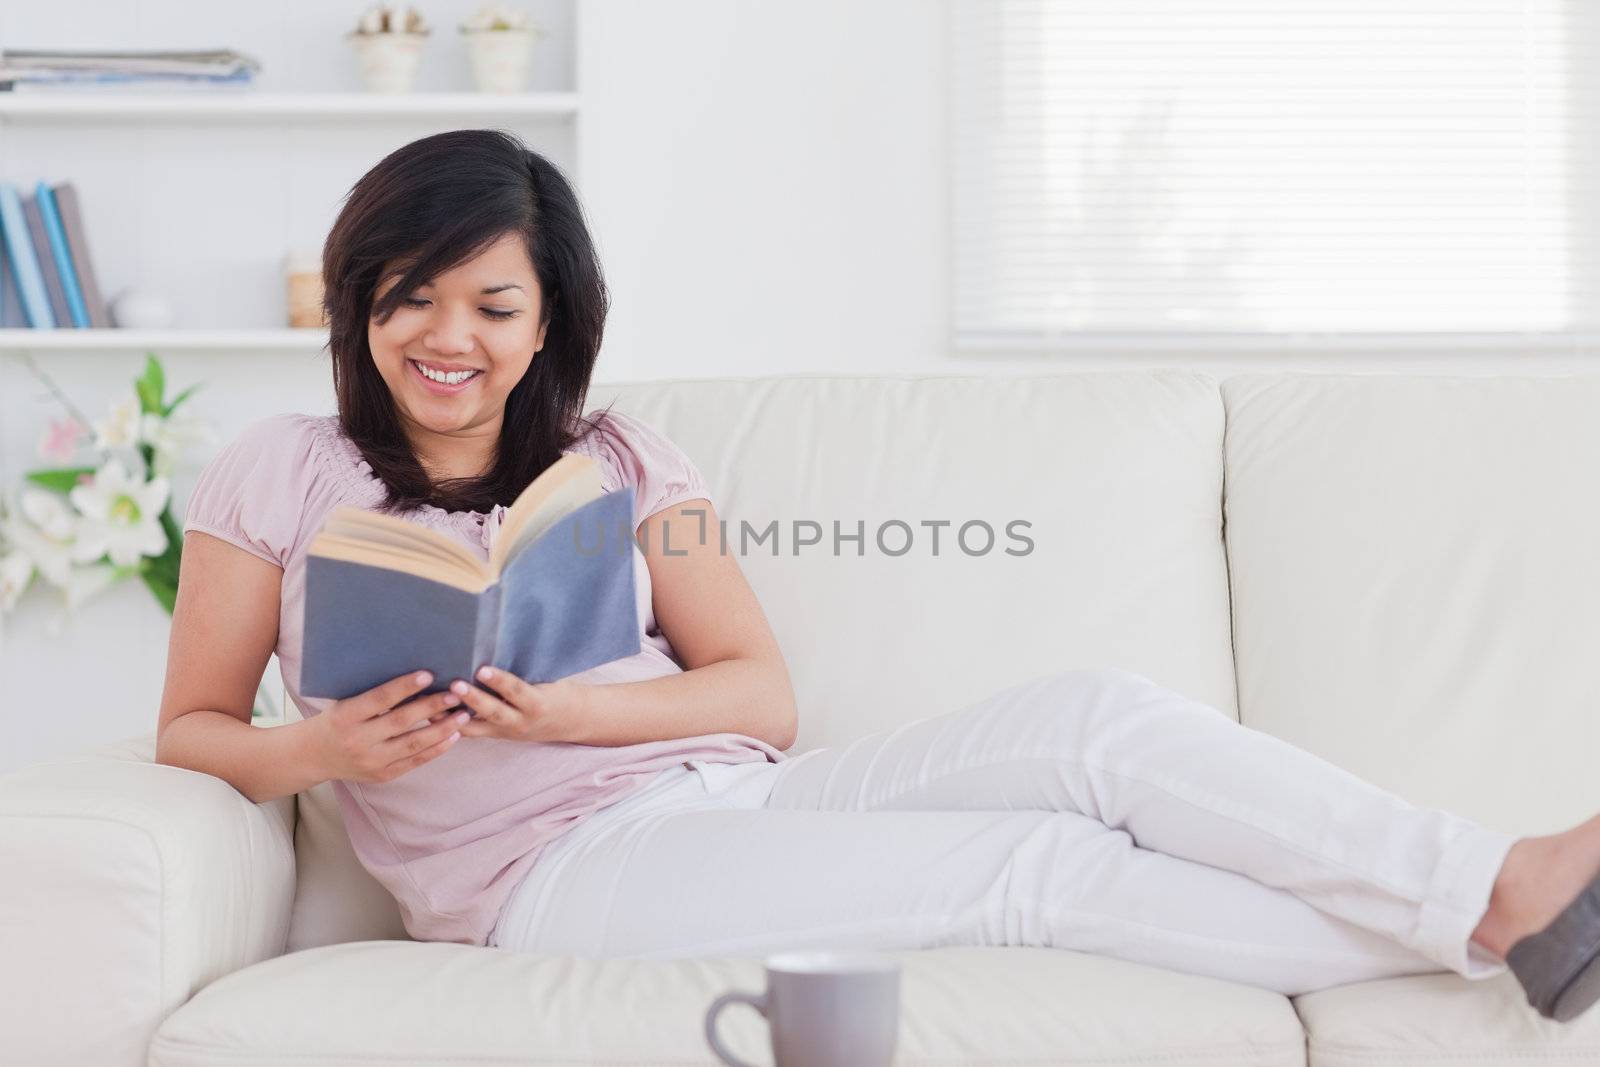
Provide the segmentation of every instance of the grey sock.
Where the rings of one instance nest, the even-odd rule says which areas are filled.
[[[1517,941],[1507,952],[1506,962],[1525,990],[1529,1003],[1542,1015],[1564,1022],[1576,1017],[1600,998],[1600,877],[1596,877],[1545,929]]]

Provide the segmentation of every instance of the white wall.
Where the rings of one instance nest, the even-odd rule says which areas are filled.
[[[949,266],[945,228],[944,19],[938,0],[679,0],[577,0],[571,3],[521,1],[554,30],[535,87],[581,90],[579,129],[532,128],[530,141],[575,173],[595,230],[615,299],[599,379],[793,373],[1009,373],[1017,370],[1190,365],[1221,375],[1261,368],[1563,373],[1592,367],[1592,349],[1529,351],[1505,347],[1286,351],[1272,346],[1147,347],[1107,339],[1055,360],[951,358],[944,349]],[[142,126],[0,129],[0,175],[18,181],[77,180],[100,273],[111,291],[135,281],[158,285],[178,302],[185,325],[277,325],[283,311],[278,263],[291,245],[319,245],[345,188],[387,150],[430,130],[396,125],[216,128]],[[56,636],[48,632],[54,602],[35,597],[0,631],[0,770],[152,728],[160,692],[167,619],[133,583],[91,605]],[[283,1],[80,0],[0,6],[0,47],[238,47],[264,60],[263,89],[354,89],[354,75],[340,38],[363,5]],[[207,380],[194,412],[215,419],[225,437],[249,420],[281,410],[331,411],[325,359],[301,353],[166,353],[173,381]],[[33,461],[32,445],[52,407],[9,355],[0,357],[0,474],[8,485]],[[133,356],[50,353],[47,365],[82,406],[96,413],[138,368]],[[437,35],[419,89],[466,88],[467,74],[452,27],[473,0],[427,0]],[[183,496],[197,467],[178,472]]]

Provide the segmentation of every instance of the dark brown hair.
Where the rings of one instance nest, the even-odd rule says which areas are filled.
[[[386,156],[351,187],[323,249],[323,275],[334,383],[341,427],[388,489],[385,508],[404,511],[426,503],[450,511],[490,511],[495,504],[507,504],[591,426],[580,419],[609,309],[609,295],[577,195],[559,168],[505,131],[489,129],[446,131],[411,142]],[[368,320],[385,323],[403,298],[430,279],[476,256],[508,233],[523,237],[541,292],[541,323],[550,322],[543,347],[507,398],[497,454],[492,469],[483,477],[432,482],[405,437],[389,389],[374,365],[368,339]],[[397,264],[403,275],[376,306],[373,300],[384,264]]]

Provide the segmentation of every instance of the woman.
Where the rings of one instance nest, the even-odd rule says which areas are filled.
[[[277,416],[247,427],[205,470],[190,499],[157,759],[224,777],[257,803],[331,780],[358,858],[396,897],[411,936],[531,951],[663,958],[825,946],[909,948],[958,943],[1060,946],[1296,993],[1354,981],[1446,969],[1478,979],[1512,969],[1541,1013],[1570,1019],[1600,996],[1600,969],[1591,959],[1600,922],[1600,816],[1562,834],[1519,839],[1404,802],[1315,757],[1124,670],[1074,670],[1027,681],[972,707],[790,759],[798,715],[784,659],[736,560],[698,531],[717,529],[714,503],[695,464],[650,426],[616,412],[580,419],[606,316],[608,296],[576,195],[553,165],[501,132],[469,129],[425,138],[391,153],[353,187],[326,243],[324,262],[338,417]],[[564,451],[593,457],[607,489],[635,488],[641,653],[541,686],[489,671],[418,699],[431,679],[407,675],[344,701],[307,700],[297,692],[306,547],[328,512],[341,505],[387,510],[453,535],[486,556],[508,502]],[[274,650],[303,722],[265,732],[248,726],[254,687]]]

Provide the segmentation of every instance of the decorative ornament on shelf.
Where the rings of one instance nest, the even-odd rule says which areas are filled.
[[[325,305],[320,253],[304,249],[287,252],[284,261],[284,270],[286,279],[287,323],[290,328],[310,328],[327,327],[328,321]]]
[[[117,328],[144,329],[163,329],[174,325],[175,317],[171,305],[164,297],[155,292],[134,287],[124,290],[113,299],[109,308],[112,321]]]
[[[525,13],[497,4],[481,6],[474,15],[459,27],[467,42],[470,65],[478,90],[487,93],[512,93],[522,91],[528,83],[534,44],[544,36],[542,28],[530,20]]]
[[[376,93],[405,93],[411,90],[420,60],[422,49],[431,31],[422,16],[414,8],[397,4],[379,4],[368,9],[361,17],[356,29],[346,36],[355,50],[363,82],[367,90]]]

